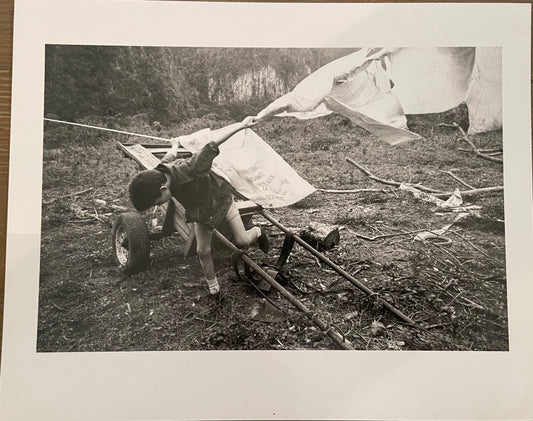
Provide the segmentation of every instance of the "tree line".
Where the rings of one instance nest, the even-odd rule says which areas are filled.
[[[243,107],[252,107],[256,110],[290,90],[302,79],[323,65],[352,51],[344,49],[203,48],[179,47],[140,47],[57,45],[47,45],[45,57],[45,115],[52,115],[69,121],[88,116],[132,116],[144,112],[150,120],[171,123],[223,109],[236,113],[241,112]]]

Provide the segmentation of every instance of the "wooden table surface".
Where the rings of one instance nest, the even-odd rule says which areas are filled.
[[[8,171],[10,127],[11,91],[11,66],[12,60],[13,26],[14,0],[1,0],[0,3],[0,351],[1,349],[1,336],[3,325],[3,314],[5,271],[5,253],[6,231],[7,203]]]

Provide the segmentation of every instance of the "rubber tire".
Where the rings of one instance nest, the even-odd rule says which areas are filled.
[[[145,269],[149,264],[150,249],[149,234],[147,227],[141,215],[135,212],[128,212],[119,215],[113,226],[112,233],[112,243],[114,259],[119,266],[121,271],[126,274],[133,274],[138,273]],[[117,231],[121,236],[123,232],[128,240],[127,246],[123,248],[128,251],[125,263],[123,257],[122,262],[118,256],[122,251],[117,249]]]

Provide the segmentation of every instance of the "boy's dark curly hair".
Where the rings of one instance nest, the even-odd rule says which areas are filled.
[[[129,187],[129,193],[130,199],[134,207],[139,211],[145,211],[155,204],[156,199],[161,195],[160,187],[165,184],[167,180],[165,175],[160,171],[151,169],[149,170],[144,170],[135,175],[130,182]]]

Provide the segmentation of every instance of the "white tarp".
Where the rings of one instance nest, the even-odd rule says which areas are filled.
[[[220,146],[220,155],[216,157],[213,163],[213,171],[224,178],[240,193],[249,199],[266,208],[275,208],[288,206],[301,200],[315,191],[314,187],[298,175],[296,171],[259,136],[251,129],[246,129],[237,133]],[[179,141],[184,148],[192,152],[198,151],[204,145],[210,141],[210,129],[205,129],[186,136],[180,136]]]
[[[498,47],[478,47],[476,50],[475,65],[472,73],[472,78],[466,98],[466,102],[468,107],[470,124],[468,134],[474,134],[497,129],[502,128],[502,49]]]
[[[365,48],[327,64],[316,71],[302,81],[289,93],[276,100],[257,115],[258,120],[272,115],[285,116],[293,116],[300,119],[314,118],[334,112],[341,114],[349,118],[357,124],[378,136],[389,144],[396,144],[421,138],[419,136],[407,130],[406,119],[397,97],[391,90],[391,84],[379,60],[390,50]]]
[[[335,79],[361,66],[368,61],[367,54],[371,51],[367,48],[335,60],[323,66],[297,84],[294,89],[276,100],[263,110],[257,116],[259,119],[273,115],[286,116],[291,116],[302,119],[314,118],[332,113],[322,103],[325,96],[330,92]]]
[[[443,112],[455,107],[465,100],[471,77],[475,54],[475,48],[457,48],[399,48],[390,55],[390,65],[389,74],[394,84],[393,90],[397,94],[405,114],[422,114]]]
[[[300,119],[313,118],[336,112],[346,116],[356,123],[390,144],[397,144],[421,137],[407,130],[405,114],[421,114],[444,112],[464,102],[468,105],[471,124],[470,133],[477,133],[501,128],[501,48],[452,47],[448,48],[421,47],[417,48],[370,49],[365,48],[327,64],[303,80],[290,92],[274,101],[257,115],[258,120],[272,116],[293,116]]]
[[[324,100],[325,106],[330,110],[345,116],[355,123],[377,136],[382,140],[392,145],[418,139],[420,136],[407,130],[406,118],[396,95],[391,89],[391,84],[383,68],[378,60],[373,60],[367,62],[349,74],[343,76],[341,81],[333,85],[331,90]]]
[[[375,120],[366,113],[364,109],[354,109],[328,96],[325,100],[326,106],[331,110],[347,117],[356,124],[365,129],[390,145],[395,145],[414,140],[420,139],[420,136],[406,129],[396,128],[381,121]],[[386,103],[390,96],[382,98],[384,101],[375,101],[373,105],[379,106],[380,103]]]

